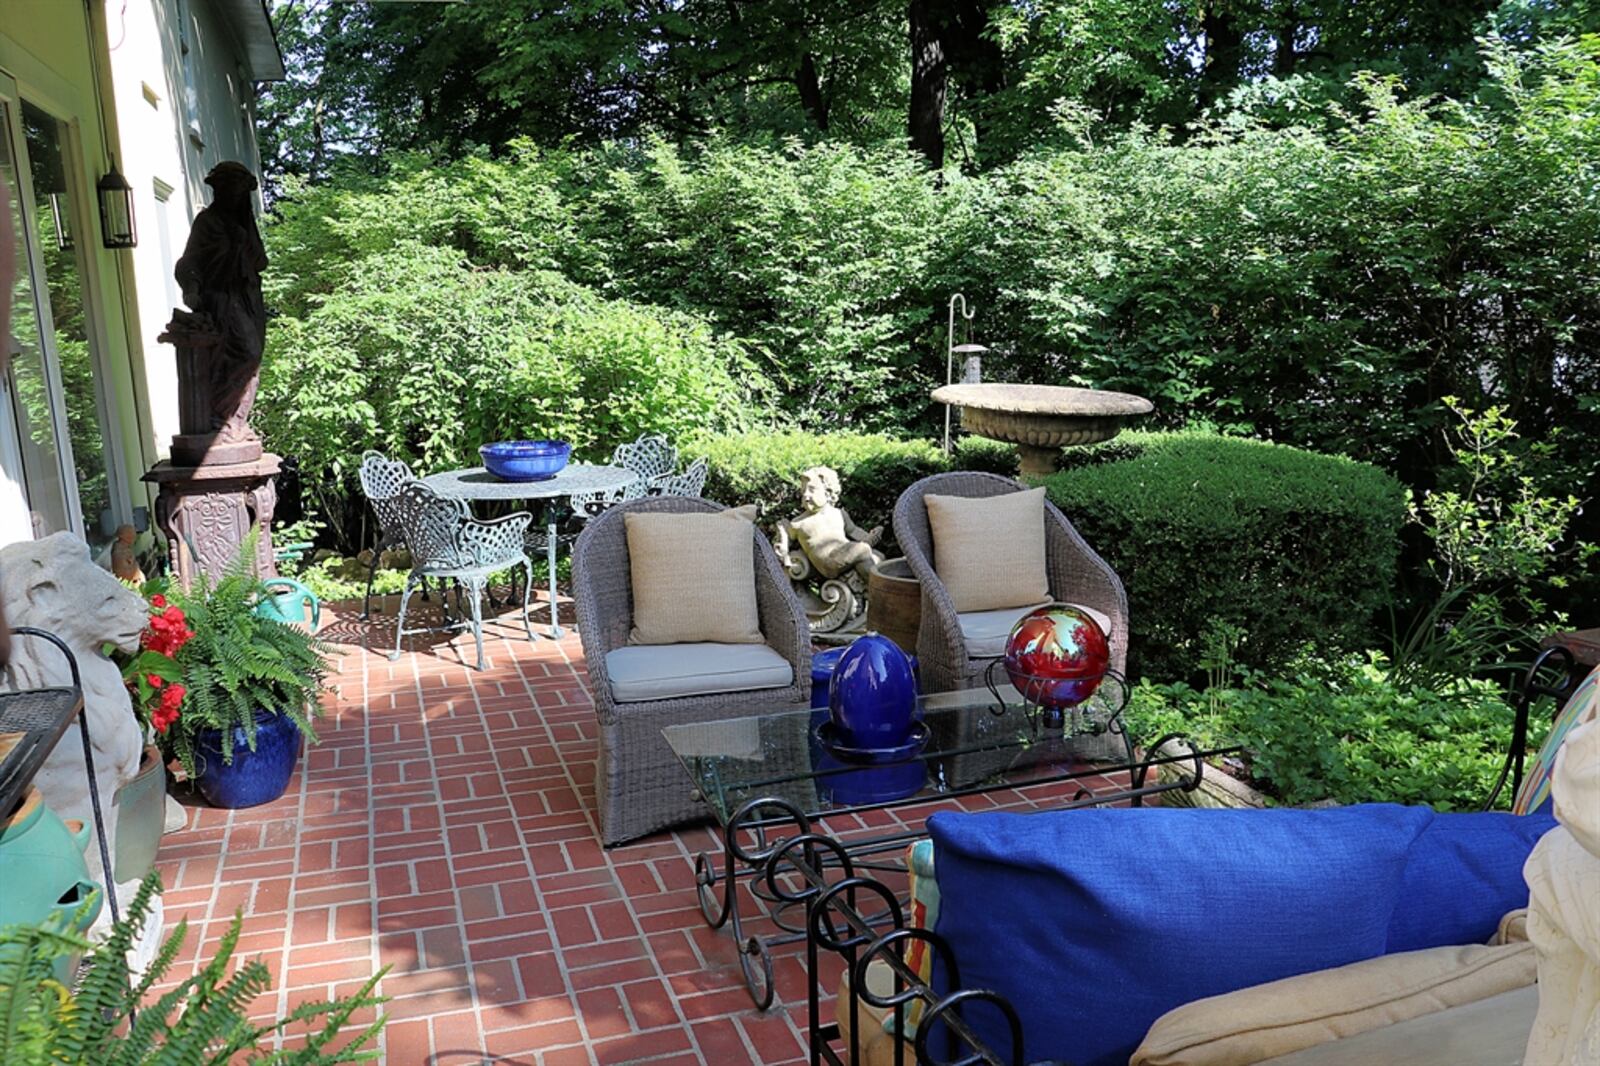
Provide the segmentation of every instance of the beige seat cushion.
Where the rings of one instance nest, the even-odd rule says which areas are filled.
[[[1044,517],[1045,488],[1040,488],[983,498],[931,495],[924,496],[934,548],[933,566],[960,614],[1039,604],[1049,600]]]
[[[1042,604],[1034,604],[1027,606],[958,614],[958,622],[966,645],[967,655],[972,658],[992,658],[1004,655],[1007,638],[1018,620]],[[1105,634],[1110,635],[1110,617],[1102,612],[1082,605],[1074,605],[1094,619]]]
[[[1537,966],[1531,944],[1519,943],[1500,946],[1478,945],[1444,947],[1394,954],[1269,983],[1185,1004],[1157,1020],[1132,1058],[1129,1066],[1252,1066],[1260,1061],[1472,1002],[1535,983]]]
[[[694,514],[645,512],[624,514],[633,598],[631,644],[654,645],[709,642],[728,644],[761,642],[755,580],[754,525],[735,511]]]
[[[766,644],[691,643],[670,645],[626,645],[607,653],[604,661],[614,700],[619,703],[656,700],[785,687],[794,682],[792,663]]]
[[[1530,986],[1440,1011],[1263,1062],[1258,1066],[1521,1066],[1540,1002],[1538,986]]]

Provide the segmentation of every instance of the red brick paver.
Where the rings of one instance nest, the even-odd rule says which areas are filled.
[[[284,798],[243,812],[191,807],[188,828],[165,837],[159,859],[169,926],[186,917],[192,929],[178,972],[216,944],[236,910],[245,916],[239,954],[263,960],[275,982],[254,1012],[262,1018],[357,987],[381,965],[391,967],[380,991],[390,997],[382,1060],[393,1065],[498,1063],[569,1066],[635,1063],[772,1064],[804,1061],[806,979],[800,946],[779,952],[774,970],[779,1001],[765,1014],[750,1009],[731,938],[706,926],[694,904],[693,856],[713,841],[708,829],[695,826],[608,851],[599,846],[594,819],[595,725],[577,636],[528,643],[506,625],[489,640],[489,670],[470,670],[470,638],[415,645],[395,663],[382,654],[392,636],[393,603],[369,626],[340,611],[323,633],[340,654],[318,746],[309,748]],[[864,828],[894,821],[881,813],[858,823]],[[824,987],[837,985],[836,963]]]

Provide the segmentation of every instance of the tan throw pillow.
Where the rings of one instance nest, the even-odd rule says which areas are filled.
[[[1496,946],[1474,945],[1442,947],[1390,955],[1277,981],[1186,1004],[1159,1018],[1130,1060],[1130,1066],[1244,1066],[1531,985],[1536,981],[1536,959],[1531,943]]]
[[[633,644],[718,643],[762,643],[756,596],[752,523],[740,513],[726,511],[714,513],[630,513],[624,514],[633,598],[633,627],[628,641]]]
[[[962,613],[1034,605],[1050,600],[1046,562],[1044,514],[1045,488],[980,498],[932,495],[924,497],[934,546],[933,567],[953,600],[956,610]]]

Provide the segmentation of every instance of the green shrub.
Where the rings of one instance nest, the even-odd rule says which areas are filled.
[[[1277,445],[1190,431],[1168,434],[1128,433],[1110,444],[1129,457],[1087,464],[1052,475],[1046,482],[1050,497],[1123,579],[1130,601],[1130,672],[1162,680],[1189,680],[1202,665],[1208,641],[1221,625],[1235,627],[1244,634],[1233,654],[1239,664],[1270,669],[1290,661],[1308,642],[1330,652],[1366,647],[1374,618],[1395,586],[1400,530],[1406,515],[1406,494],[1392,477],[1365,464]]]
[[[615,445],[650,430],[680,437],[695,429],[737,425],[759,380],[750,370],[741,344],[719,336],[695,316],[608,299],[546,273],[474,269],[450,249],[407,243],[360,259],[336,292],[325,295],[305,318],[282,317],[274,322],[262,374],[260,427],[270,448],[297,460],[306,494],[334,530],[333,545],[358,550],[361,504],[352,475],[363,451],[372,447],[408,462],[420,472],[476,464],[479,444],[507,438],[553,437],[571,441],[579,459],[603,459]]]
[[[630,298],[704,313],[721,328],[748,340],[770,360],[764,369],[779,386],[784,412],[809,429],[917,429],[930,408],[928,390],[944,377],[941,306],[949,296],[937,274],[943,219],[950,203],[918,159],[899,149],[869,151],[837,143],[776,149],[717,141],[691,151],[656,142],[640,153],[603,158],[585,218],[586,235],[604,255],[608,282]]]
[[[1017,464],[1015,448],[980,438],[961,438],[948,459],[937,444],[916,440],[898,440],[882,435],[847,433],[815,434],[792,430],[697,436],[682,448],[689,459],[705,456],[710,466],[705,496],[732,505],[758,503],[764,523],[789,516],[799,505],[799,474],[812,466],[830,466],[839,473],[842,484],[841,504],[862,527],[884,526],[886,548],[892,550],[892,509],[901,492],[919,478],[950,469],[978,469],[1015,476]]]
[[[1384,660],[1376,656],[1319,667],[1310,664],[1281,678],[1256,677],[1250,686],[1199,691],[1186,684],[1157,685],[1146,681],[1133,688],[1125,715],[1135,736],[1150,739],[1177,731],[1205,745],[1239,744],[1247,749],[1251,776],[1277,803],[1303,805],[1329,799],[1342,803],[1385,802],[1432,805],[1440,809],[1475,810],[1487,800],[1510,746],[1514,716],[1497,684],[1480,680],[1460,680],[1442,688],[1391,682]],[[1535,714],[1531,747],[1536,751],[1549,725],[1549,714]]]

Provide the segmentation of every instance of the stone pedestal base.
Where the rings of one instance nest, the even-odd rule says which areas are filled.
[[[271,535],[271,522],[276,501],[275,477],[280,467],[280,457],[266,453],[256,461],[222,465],[185,466],[163,461],[150,470],[142,480],[159,485],[155,520],[168,541],[170,569],[175,578],[186,585],[201,571],[216,579],[237,556],[241,544],[253,526],[260,530],[256,548],[256,568],[261,577],[276,576]]]

